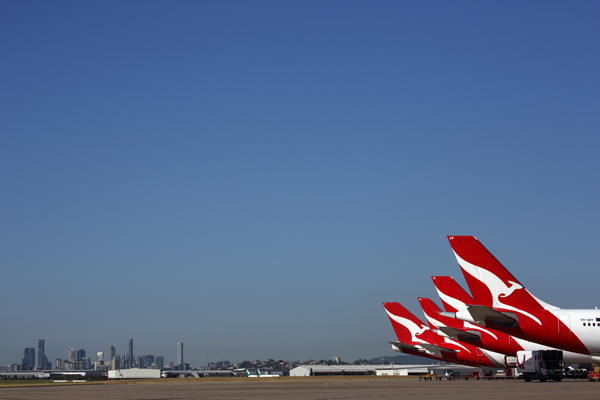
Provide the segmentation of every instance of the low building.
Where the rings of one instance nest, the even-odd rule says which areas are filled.
[[[414,375],[425,374],[429,373],[429,369],[432,365],[395,365],[393,366],[388,366],[385,368],[381,368],[376,371],[376,375],[381,376],[403,376]]]
[[[29,379],[34,378],[43,379],[47,379],[50,377],[50,373],[41,371],[15,371],[11,372],[0,372],[0,379],[4,380],[5,379]]]
[[[112,370],[108,371],[108,379],[146,379],[161,378],[161,371],[158,369],[152,369],[130,368],[132,369]]]
[[[425,364],[421,365],[333,365],[329,366],[325,365],[301,365],[289,371],[289,376],[311,376],[334,375],[394,375],[398,376],[428,373],[428,367],[433,366],[430,364]]]

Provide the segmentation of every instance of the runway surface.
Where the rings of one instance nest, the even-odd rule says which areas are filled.
[[[331,380],[292,380],[281,381],[267,380],[258,381],[243,379],[223,383],[205,382],[189,379],[189,383],[180,380],[176,382],[152,383],[80,385],[41,387],[0,388],[0,399],[16,400],[21,399],[35,400],[40,399],[103,399],[126,400],[184,399],[247,400],[281,399],[294,400],[332,400],[361,399],[378,400],[405,398],[416,399],[500,399],[504,400],[514,398],[541,399],[559,399],[572,398],[583,399],[600,398],[600,383],[593,383],[582,380],[565,380],[561,382],[534,382],[526,383],[521,380],[495,381],[421,381],[413,379]]]

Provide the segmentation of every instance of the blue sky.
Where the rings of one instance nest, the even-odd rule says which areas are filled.
[[[476,235],[531,292],[548,302],[567,309],[598,307],[598,162],[600,106],[598,2],[357,2],[353,1],[305,2],[74,2],[4,1],[0,3],[0,256],[4,305],[0,365],[21,361],[23,350],[44,337],[49,358],[66,358],[68,347],[107,352],[111,344],[123,355],[133,337],[136,355],[153,354],[175,362],[177,341],[185,342],[185,361],[193,365],[219,360],[341,358],[346,361],[392,354],[387,341],[395,338],[381,302],[399,301],[422,318],[416,296],[436,298],[430,275],[450,275],[464,282],[445,236]]]

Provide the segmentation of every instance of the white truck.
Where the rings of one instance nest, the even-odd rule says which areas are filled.
[[[517,352],[517,372],[521,374],[527,383],[534,379],[543,382],[549,380],[553,380],[559,382],[563,379],[565,372],[563,357],[563,352],[560,350],[539,350],[535,351],[521,351]]]

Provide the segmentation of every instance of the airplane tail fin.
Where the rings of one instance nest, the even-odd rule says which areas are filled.
[[[429,324],[431,328],[435,329],[441,327],[462,327],[462,322],[455,319],[439,314],[443,311],[430,299],[426,298],[418,298],[422,309]]]
[[[437,305],[430,299],[426,298],[419,298],[418,299],[426,319],[429,325],[432,329],[436,329],[440,326],[444,326],[444,323],[438,320],[442,317],[439,313],[441,311]]]
[[[432,280],[434,284],[446,312],[454,312],[466,310],[468,305],[476,304],[474,300],[452,277],[446,276],[433,276]]]
[[[546,309],[557,309],[557,308],[541,301],[527,291],[511,273],[473,236],[448,236],[449,241],[475,301],[479,305],[500,308],[508,308],[525,311],[532,311]]]
[[[467,331],[464,328],[464,323],[461,321],[444,315],[437,305],[432,300],[425,298],[418,298],[424,313],[430,325],[431,326],[437,329],[437,334],[441,336],[456,339],[460,341],[476,345],[481,339],[481,335],[479,332]]]
[[[429,328],[415,316],[400,304],[396,302],[387,302],[383,304],[390,320],[397,337],[400,342],[420,342],[424,341],[418,337]]]

